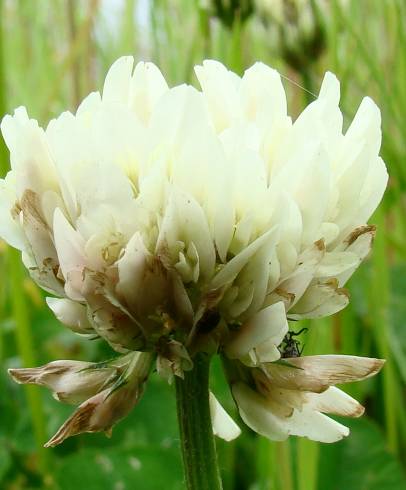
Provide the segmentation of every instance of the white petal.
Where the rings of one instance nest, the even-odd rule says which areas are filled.
[[[305,395],[306,399],[306,406],[314,410],[325,413],[329,413],[343,416],[354,417],[360,417],[364,412],[364,407],[358,403],[359,402],[343,391],[335,387],[331,387],[322,393],[308,393]]]
[[[252,298],[245,309],[241,311],[241,320],[245,320],[250,318],[254,314],[263,307],[266,294],[269,287],[270,276],[272,272],[278,272],[273,269],[273,261],[277,260],[275,256],[275,249],[273,243],[267,242],[261,247],[242,270],[239,274],[234,282],[235,286],[239,287],[240,291],[245,293],[248,291],[252,292]]]
[[[5,179],[0,179],[0,237],[12,246],[20,250],[24,250],[27,246],[27,245],[23,230],[20,223],[18,214],[13,218],[12,211],[17,201],[17,197],[15,193],[14,183],[13,179],[14,175],[10,171]]]
[[[117,290],[125,299],[128,305],[131,305],[134,300],[134,298],[142,288],[142,281],[147,263],[148,260],[151,256],[144,244],[140,233],[135,233],[128,243],[121,259],[117,262],[119,274],[119,282],[117,286]]]
[[[382,198],[388,182],[388,173],[384,161],[379,157],[371,163],[364,185],[361,190],[360,199],[360,210],[358,219],[362,222],[366,222],[375,210]]]
[[[37,120],[29,119],[25,108],[21,107],[15,110],[14,116],[5,116],[1,123],[1,129],[10,152],[10,156],[11,166],[15,173],[15,183],[18,198],[28,189],[39,194],[48,189],[57,190],[58,186],[54,164],[51,157],[44,132],[39,126]]]
[[[91,92],[88,96],[83,99],[78,108],[76,113],[78,116],[82,116],[86,114],[90,114],[89,115],[99,109],[101,104],[101,96],[99,92]]]
[[[315,272],[315,277],[335,277],[340,274],[360,264],[358,256],[347,249],[347,251],[343,252],[327,252],[318,265]]]
[[[232,386],[232,391],[239,410],[240,415],[244,422],[253,430],[259,434],[267,437],[272,440],[279,441],[285,440],[289,435],[287,430],[282,424],[280,419],[273,414],[271,408],[270,403],[263,397],[251,389],[245,383],[237,383]]]
[[[337,78],[334,74],[330,72],[326,72],[320,90],[319,95],[319,99],[329,101],[333,105],[338,105],[340,98],[340,84]]]
[[[203,91],[217,131],[220,132],[230,125],[232,121],[236,119],[241,111],[239,98],[237,88],[241,80],[235,74],[227,70],[221,63],[211,60],[205,60],[202,66],[195,66],[195,72]]]
[[[288,317],[296,320],[304,318],[320,318],[334,314],[344,308],[349,302],[349,295],[346,290],[338,287],[338,281],[334,279],[325,281],[319,280],[310,286],[298,302],[289,312]]]
[[[123,56],[113,63],[107,74],[103,89],[103,101],[107,101],[120,102],[124,104],[128,104],[129,98],[132,72],[134,61],[133,57],[129,56]]]
[[[183,253],[188,250],[192,243],[198,255],[199,277],[206,278],[210,278],[213,274],[215,262],[215,251],[206,217],[203,210],[196,200],[191,196],[176,188],[172,188],[164,217],[160,226],[159,235],[156,248],[158,255],[160,255],[165,262],[165,255],[170,259],[171,265],[175,265],[179,259],[180,246],[183,242]]]
[[[370,97],[364,97],[352,122],[345,135],[345,143],[349,148],[359,142],[365,140],[372,155],[377,155],[381,145],[381,115],[378,107]]]
[[[324,415],[311,409],[305,408],[301,410],[294,410],[289,416],[283,416],[283,411],[279,412],[274,404],[251,389],[243,383],[238,383],[233,386],[233,393],[239,409],[241,417],[248,426],[256,432],[272,440],[279,441],[286,439],[290,435],[295,435],[309,438],[309,439],[321,442],[336,442],[349,434],[349,430],[344,426]]]
[[[88,319],[86,306],[85,306],[73,300],[48,297],[47,296],[46,301],[49,307],[53,312],[58,320],[72,330],[81,334],[90,333],[94,330]]]
[[[210,411],[213,429],[213,434],[227,441],[230,441],[236,438],[241,434],[241,430],[231,417],[227,413],[215,397],[211,391],[209,394]]]
[[[325,254],[325,246],[323,241],[318,241],[299,255],[297,261],[298,265],[291,275],[279,284],[277,288],[267,297],[266,304],[272,304],[281,300],[285,302],[285,306],[287,311],[297,303],[303,295],[314,277],[315,270]]]
[[[118,293],[123,296],[130,311],[145,329],[150,325],[153,329],[155,324],[154,316],[159,315],[163,304],[172,314],[171,307],[175,308],[177,313],[188,317],[190,305],[187,301],[181,281],[176,282],[177,275],[167,270],[160,259],[149,252],[146,248],[141,235],[137,231],[128,243],[122,258],[118,261],[119,281],[116,288]]]
[[[146,123],[149,121],[151,114],[155,105],[161,96],[168,90],[168,86],[163,76],[158,68],[152,63],[139,62],[135,67],[131,85],[130,100],[130,105],[142,121]]]
[[[279,302],[260,311],[246,322],[239,329],[232,337],[230,342],[226,346],[225,351],[228,357],[232,359],[243,357],[251,350],[259,346],[264,342],[268,341],[277,346],[281,343],[288,330],[288,326],[284,304]]]
[[[277,346],[280,345],[281,342],[276,343],[273,339],[268,339],[260,344],[252,351],[255,364],[261,363],[265,363],[277,361],[282,356]],[[252,362],[250,365],[253,366]]]
[[[262,63],[257,62],[252,67],[245,71],[241,84],[241,89],[242,104],[245,111],[245,114],[248,119],[256,119],[259,124],[267,125],[271,125],[274,120],[281,117],[286,116],[287,106],[286,97],[279,73],[275,70]]]
[[[291,417],[287,419],[285,423],[289,434],[299,436],[306,437],[311,440],[320,442],[329,443],[337,442],[338,441],[349,435],[349,429],[345,426],[339,423],[323,414],[313,410],[304,408],[302,411],[295,410]]]
[[[73,300],[83,300],[82,296],[80,292],[81,285],[83,281],[80,275],[87,264],[87,260],[84,253],[85,243],[83,239],[80,235],[71,225],[67,220],[60,209],[56,208],[54,215],[54,224],[53,226],[55,245],[61,270],[66,282],[67,293]]]
[[[210,286],[210,289],[215,289],[220,288],[232,282],[241,270],[248,262],[253,255],[266,243],[271,248],[276,241],[278,234],[278,230],[275,226],[258,238],[225,265],[217,274],[213,279]]]

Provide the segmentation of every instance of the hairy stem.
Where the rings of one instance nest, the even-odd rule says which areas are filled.
[[[194,359],[194,369],[185,373],[184,379],[176,378],[177,413],[180,431],[181,445],[187,490],[221,490],[222,486],[218,466],[210,413],[209,400],[209,375],[210,357],[204,354],[197,354]]]

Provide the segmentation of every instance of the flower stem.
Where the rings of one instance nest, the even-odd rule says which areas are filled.
[[[197,354],[194,359],[194,369],[184,373],[184,379],[176,378],[177,411],[180,433],[182,453],[185,475],[187,490],[222,490],[222,485],[217,462],[216,450],[211,421],[209,402],[209,375],[210,357],[204,354]]]

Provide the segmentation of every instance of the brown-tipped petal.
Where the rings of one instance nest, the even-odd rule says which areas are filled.
[[[307,407],[303,407],[302,410],[292,410],[286,414],[275,409],[282,406],[262,396],[243,383],[237,383],[233,385],[233,394],[239,409],[240,414],[245,423],[253,430],[262,435],[272,440],[280,441],[285,439],[290,435],[294,435],[306,437],[312,440],[328,443],[336,442],[349,434],[349,429],[319,412]]]
[[[8,373],[15,382],[19,384],[39,384],[37,381],[40,369],[42,368],[8,368]]]
[[[34,368],[10,369],[9,374],[17,383],[24,384],[35,384],[47,387],[53,391],[54,398],[64,403],[75,404],[81,403],[112,383],[120,370],[110,362],[107,366],[100,367],[93,363],[67,360],[60,360],[52,362],[40,367]]]
[[[91,433],[104,431],[110,434],[113,425],[126,416],[136,404],[142,394],[142,390],[138,385],[134,384],[129,387],[125,386],[114,391],[107,389],[97,394],[80,405],[70,418],[64,423],[56,433],[43,447],[53,447],[60,444],[69,437],[87,432]]]
[[[103,430],[103,427],[98,427],[90,422],[93,414],[96,410],[97,406],[101,404],[108,394],[109,390],[105,390],[83,403],[73,414],[59,429],[54,435],[43,447],[54,447],[62,443],[67,438],[71,436],[85,432],[94,432],[99,430]],[[106,429],[110,426],[106,425]]]
[[[347,251],[354,253],[358,258],[358,263],[352,268],[344,272],[337,276],[340,286],[344,285],[359,265],[367,256],[370,252],[376,231],[376,227],[372,225],[366,225],[355,229],[344,241],[343,244]]]
[[[341,390],[335,387],[329,387],[326,391],[319,393],[309,392],[292,389],[286,389],[275,386],[268,380],[265,373],[259,371],[254,374],[255,381],[258,391],[269,400],[282,406],[301,411],[305,408],[320,412],[351,417],[360,417],[364,412],[364,407],[357,402],[357,401]]]
[[[335,279],[319,280],[311,284],[300,300],[289,313],[289,319],[298,320],[304,318],[319,318],[331,315],[343,309],[349,302],[349,295],[347,290],[338,287],[338,281]]]
[[[325,254],[325,245],[323,240],[319,240],[301,254],[299,256],[297,262],[299,264],[291,275],[278,285],[274,292],[267,297],[267,304],[271,304],[277,301],[284,301],[286,310],[287,311],[297,303],[306,291],[314,276],[315,270]]]
[[[15,381],[20,384],[35,384],[48,386],[49,379],[53,377],[63,375],[72,370],[78,371],[89,367],[93,363],[67,360],[57,360],[59,361],[54,361],[42,366],[34,368],[12,368],[7,371],[13,379]]]
[[[128,368],[112,387],[106,388],[82,403],[79,407],[65,423],[60,428],[57,432],[45,445],[45,447],[52,447],[61,443],[67,438],[81,433],[90,432],[98,432],[103,431],[107,433],[111,433],[111,428],[120,420],[128,414],[141,397],[145,383],[149,372],[153,357],[150,353],[146,353],[136,352],[131,354]]]
[[[328,387],[337,384],[361,380],[375,375],[381,368],[385,361],[380,359],[351,356],[337,355],[322,355],[318,356],[308,356],[284,359],[278,363],[270,363],[265,365],[265,369],[271,383],[275,386],[288,389],[295,389],[303,391],[310,391],[318,393],[325,391]]]
[[[306,406],[312,409],[320,412],[350,417],[361,417],[366,409],[356,400],[341,390],[335,387],[331,387],[322,393],[309,393],[305,394],[306,402]]]

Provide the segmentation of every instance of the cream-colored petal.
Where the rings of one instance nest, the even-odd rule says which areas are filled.
[[[16,382],[23,384],[35,384],[45,386],[53,391],[54,398],[62,402],[76,405],[95,395],[102,389],[113,383],[118,377],[119,371],[112,365],[107,365],[104,367],[99,367],[94,363],[66,360],[58,360],[37,368],[10,369],[9,373]]]
[[[104,389],[81,404],[78,408],[59,429],[56,433],[45,445],[45,447],[53,447],[61,443],[67,438],[79,434],[87,432],[98,432],[103,431],[107,433],[111,432],[112,427],[129,413],[137,403],[142,395],[147,377],[150,369],[151,357],[150,353],[143,353],[140,352],[131,354],[132,359],[127,372],[125,370],[123,382],[118,386],[114,386]]]
[[[271,382],[280,387],[290,389],[295,389],[303,391],[323,392],[330,386],[337,384],[358,381],[375,375],[382,367],[385,361],[380,359],[362,357],[339,355],[321,355],[317,356],[307,356],[283,359],[279,364],[272,363],[266,364],[266,371]]]

